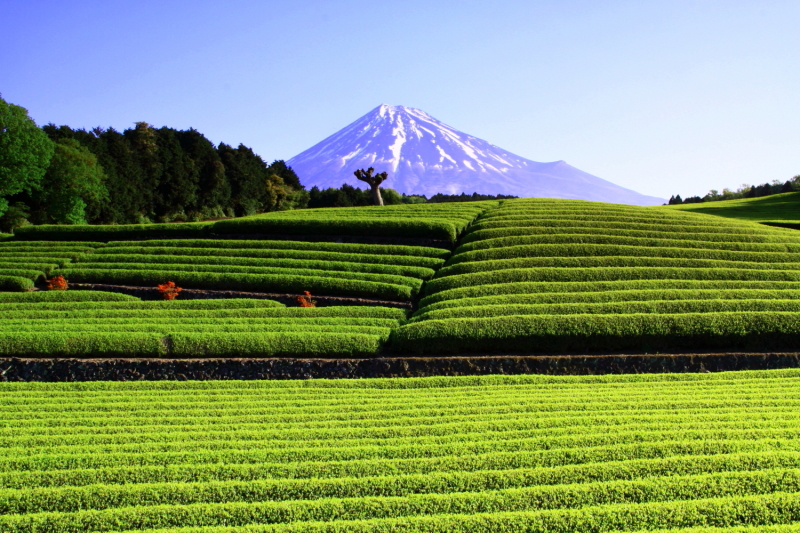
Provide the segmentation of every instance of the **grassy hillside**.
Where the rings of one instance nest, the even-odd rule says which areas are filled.
[[[425,295],[411,322],[393,331],[392,347],[397,351],[424,354],[471,352],[573,353],[634,350],[653,353],[674,350],[741,349],[757,350],[792,349],[800,339],[800,232],[686,212],[576,201],[532,199],[505,202],[501,207],[487,211],[472,225],[447,263],[425,287]]]
[[[727,350],[793,350],[800,346],[800,232],[676,209],[650,208],[567,200],[528,199],[468,204],[440,204],[423,212],[412,206],[381,209],[353,208],[295,212],[225,222],[237,231],[253,230],[248,238],[206,237],[95,242],[72,240],[81,230],[50,228],[45,235],[54,240],[11,240],[0,243],[0,289],[26,290],[49,275],[62,274],[71,282],[96,283],[152,287],[170,280],[185,288],[237,290],[298,295],[307,290],[318,296],[345,296],[418,303],[419,308],[407,324],[397,310],[375,311],[392,315],[370,317],[394,320],[373,332],[355,328],[366,316],[342,309],[349,321],[342,338],[313,330],[295,315],[284,316],[279,337],[275,328],[229,330],[176,328],[173,321],[255,319],[254,310],[235,307],[223,311],[183,311],[180,303],[155,311],[146,305],[137,311],[110,312],[103,306],[65,302],[58,311],[31,302],[28,314],[19,309],[0,335],[1,355],[47,354],[49,349],[61,355],[237,355],[303,355],[371,356],[387,351],[398,354],[507,353],[539,354]],[[417,235],[435,237],[444,223],[459,238],[457,250],[420,246],[311,241],[323,225],[388,235],[400,227],[430,228]],[[300,240],[268,240],[251,238],[269,229],[276,219],[281,232],[295,231]],[[179,335],[195,335],[191,350],[177,340]],[[90,232],[105,231],[107,237],[116,237],[115,226]],[[227,334],[226,341],[213,341],[215,332]],[[289,337],[286,323],[294,321],[297,327]],[[292,343],[292,348],[275,348],[281,343]]]
[[[693,533],[800,532],[800,435],[798,370],[709,374],[577,377],[495,376],[472,378],[226,382],[0,383],[0,530],[7,533],[56,533],[141,531],[194,533],[273,532],[415,532],[444,533],[654,531]]]
[[[800,230],[800,192],[793,192],[758,198],[743,199],[691,204],[684,204],[663,207],[664,209],[686,211],[692,212],[763,223],[782,223]]]
[[[28,226],[16,229],[16,237],[21,240],[91,240],[106,241],[128,239],[191,238],[226,237],[251,234],[262,235],[270,234],[356,236],[371,237],[422,238],[455,241],[459,233],[479,214],[487,208],[498,205],[497,201],[400,205],[377,207],[331,208],[275,212],[214,222],[159,224],[60,226],[50,225]]]

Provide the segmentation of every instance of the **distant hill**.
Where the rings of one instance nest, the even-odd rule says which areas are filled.
[[[792,192],[763,197],[677,205],[668,206],[663,209],[689,211],[714,215],[729,218],[734,218],[756,222],[800,229],[800,192]]]
[[[638,205],[661,205],[664,199],[643,195],[582,171],[562,161],[540,163],[519,156],[448,126],[421,110],[400,106],[381,105],[333,135],[287,161],[306,187],[335,188],[343,184],[364,187],[353,175],[355,169],[373,167],[379,172],[386,171],[391,175],[384,185],[402,193],[423,195],[472,193],[526,197],[577,199]]]

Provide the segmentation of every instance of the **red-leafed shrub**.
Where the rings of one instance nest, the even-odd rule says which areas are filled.
[[[48,290],[68,290],[68,283],[66,279],[62,275],[58,275],[46,281],[46,285]]]
[[[173,281],[168,281],[167,283],[158,285],[158,289],[161,294],[165,300],[174,300],[182,290],[182,288],[177,286]]]
[[[317,302],[313,300],[310,291],[304,291],[304,296],[299,296],[296,298],[297,302],[300,307],[316,307]]]

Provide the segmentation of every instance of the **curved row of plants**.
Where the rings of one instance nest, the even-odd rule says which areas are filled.
[[[447,250],[420,246],[323,243],[288,241],[153,240],[135,243],[116,241],[108,243],[58,243],[31,241],[0,243],[0,284],[5,283],[4,289],[30,290],[35,283],[54,275],[61,275],[71,282],[153,286],[171,280],[185,288],[229,290],[302,294],[304,290],[328,295],[368,297],[389,300],[410,300],[418,293],[424,280],[430,278],[449,254]]]
[[[233,299],[149,302],[117,294],[94,291],[53,291],[16,294],[5,294],[0,297],[0,313],[4,319],[0,327],[0,356],[57,357],[264,357],[309,356],[369,357],[379,354],[393,327],[405,319],[405,311],[390,308],[354,306],[317,308],[288,307],[271,300]]]
[[[724,349],[771,350],[797,347],[800,339],[800,237],[795,231],[688,213],[627,206],[564,200],[529,199],[503,202],[503,206],[485,211],[471,227],[449,260],[426,285],[419,307],[409,323],[394,331],[391,344],[396,351],[422,354],[506,351],[532,353],[595,352],[630,350],[653,352],[672,350]]]

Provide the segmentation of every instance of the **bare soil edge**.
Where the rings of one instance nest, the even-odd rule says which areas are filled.
[[[53,382],[167,380],[248,380],[323,379],[379,378],[534,374],[555,375],[581,375],[736,371],[790,368],[800,368],[800,352],[780,352],[758,353],[729,352],[718,353],[579,355],[537,356],[513,355],[468,355],[441,357],[383,357],[368,359],[276,358],[177,359],[66,359],[0,358],[0,381],[12,382],[29,381]]]
[[[297,298],[300,294],[249,292],[228,290],[184,289],[179,294],[179,299],[211,299],[234,298],[264,299],[275,300],[290,306],[297,306]],[[162,300],[163,298],[156,287],[132,286],[108,284],[78,283],[69,283],[70,290],[88,290],[113,292],[131,295],[146,300]],[[412,302],[391,301],[352,297],[326,296],[311,295],[319,307],[332,306],[377,306],[398,308],[412,310]]]

